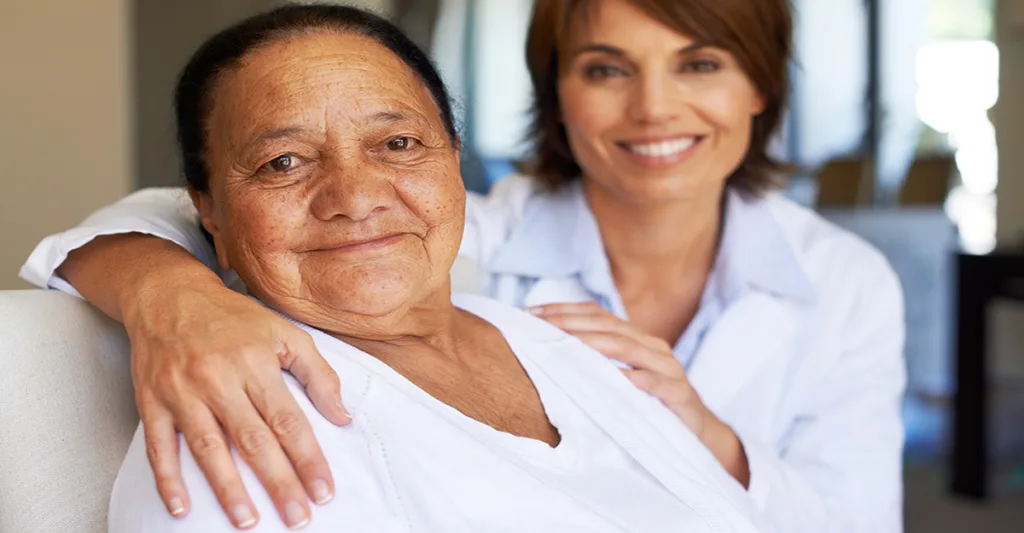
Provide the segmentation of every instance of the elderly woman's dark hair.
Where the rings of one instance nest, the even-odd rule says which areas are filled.
[[[765,110],[754,119],[750,147],[744,160],[728,179],[727,184],[748,195],[759,195],[780,185],[790,169],[772,158],[768,152],[768,146],[783,117],[789,93],[789,61],[791,57],[793,24],[789,0],[748,0],[734,1],[712,0],[628,0],[634,5],[656,20],[697,41],[722,48],[732,53],[765,100]],[[582,171],[570,149],[564,126],[561,121],[557,84],[559,72],[559,53],[563,51],[568,25],[577,11],[593,5],[592,0],[536,0],[526,48],[527,62],[534,90],[530,139],[535,146],[536,158],[530,171],[543,184],[555,188],[580,177]]]
[[[262,46],[297,35],[330,32],[356,34],[372,39],[390,50],[416,74],[433,96],[449,139],[457,145],[458,139],[450,98],[439,73],[426,53],[412,42],[399,28],[381,17],[357,8],[330,4],[295,4],[283,6],[249,18],[211,37],[195,53],[181,74],[175,93],[175,107],[179,145],[185,177],[190,188],[202,193],[208,192],[209,178],[204,156],[206,148],[206,120],[210,110],[210,96],[219,74],[236,66],[250,52]]]

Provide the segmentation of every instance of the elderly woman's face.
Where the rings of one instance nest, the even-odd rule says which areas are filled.
[[[330,328],[341,315],[383,316],[404,309],[446,287],[463,232],[465,195],[458,168],[458,150],[445,133],[444,125],[430,92],[409,67],[383,46],[363,36],[326,33],[284,39],[247,54],[241,66],[221,75],[212,94],[206,159],[210,173],[210,194],[196,197],[204,223],[214,236],[221,265],[235,269],[254,295],[290,315],[320,327]]]

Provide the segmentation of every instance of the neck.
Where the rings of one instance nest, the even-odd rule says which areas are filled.
[[[681,274],[705,279],[712,269],[717,251],[722,215],[724,188],[716,187],[686,199],[654,205],[646,203],[633,203],[585,178],[584,183],[585,195],[599,227],[616,284],[624,297],[633,292],[649,290],[653,287],[666,291],[679,283]]]

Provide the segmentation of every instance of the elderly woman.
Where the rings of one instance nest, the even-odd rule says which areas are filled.
[[[341,429],[320,415],[293,378],[288,385],[308,419],[277,420],[276,427],[310,424],[332,469],[341,474],[335,487],[313,487],[321,505],[312,516],[302,501],[290,501],[277,510],[285,521],[262,520],[263,532],[310,526],[314,531],[755,531],[745,491],[668,409],[633,386],[609,360],[548,323],[510,307],[478,297],[451,297],[449,273],[463,238],[465,194],[458,171],[459,146],[445,89],[426,56],[388,22],[355,9],[336,6],[291,6],[252,18],[211,38],[195,54],[179,80],[176,103],[180,143],[192,198],[224,268],[232,268],[260,302],[302,328],[347,386],[353,423]],[[260,514],[273,514],[273,501],[244,462],[276,439],[253,420],[249,428],[225,437],[213,434],[181,446],[183,475],[192,492],[191,514],[178,520],[166,515],[148,462],[143,431],[137,432],[114,488],[110,516],[111,532],[223,531],[254,526]],[[230,522],[218,507],[239,495],[213,491],[207,482],[237,475],[214,460],[233,452],[252,503],[231,506]],[[213,361],[198,374],[208,379],[223,371]],[[251,399],[282,401],[250,389]],[[286,368],[292,346],[279,347]]]

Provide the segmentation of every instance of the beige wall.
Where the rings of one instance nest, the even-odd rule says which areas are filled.
[[[1000,49],[1000,98],[993,113],[999,147],[999,179],[998,190],[997,239],[1001,245],[1024,246],[1024,79],[1024,3],[1019,0],[998,0],[997,5],[997,43]]]
[[[0,0],[0,187],[0,289],[25,287],[17,278],[18,269],[36,243],[47,234],[74,225],[95,208],[119,198],[129,190],[130,162],[129,143],[128,18],[125,0]]]
[[[998,103],[992,114],[996,129],[999,148],[999,180],[997,190],[998,205],[997,218],[997,240],[1000,246],[1024,247],[1024,63],[1024,3],[1019,0],[997,0],[997,44],[1000,49],[1000,94]],[[1002,302],[989,308],[990,320],[989,342],[992,350],[993,366],[991,373],[998,380],[1024,378],[1024,308],[1020,302]]]

